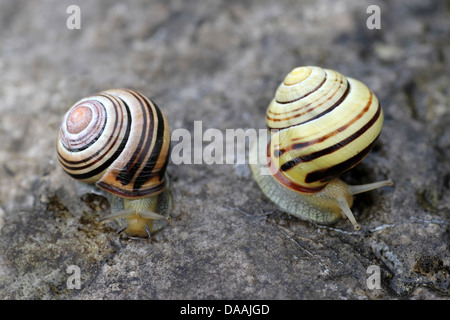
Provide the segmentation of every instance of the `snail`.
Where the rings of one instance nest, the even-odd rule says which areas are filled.
[[[110,89],[82,99],[75,103],[63,118],[57,142],[57,157],[64,171],[73,178],[86,183],[92,183],[112,195],[111,214],[95,221],[102,222],[116,218],[122,226],[118,233],[123,231],[128,237],[146,238],[163,228],[170,220],[171,199],[166,171],[170,152],[170,130],[167,120],[157,105],[139,92],[127,89]]]
[[[353,195],[394,184],[390,179],[363,185],[349,186],[338,178],[341,174],[354,167],[368,155],[381,131],[383,120],[383,112],[376,96],[365,84],[352,78],[346,77],[336,71],[313,66],[294,68],[278,87],[275,96],[268,106],[266,114],[266,124],[270,133],[269,141],[266,146],[257,146],[261,143],[254,144],[250,151],[251,161],[249,162],[253,176],[263,193],[283,211],[302,219],[320,224],[332,224],[343,218],[348,218],[355,230],[359,230],[360,226],[350,209],[353,203]],[[264,154],[267,161],[255,161],[259,154]]]

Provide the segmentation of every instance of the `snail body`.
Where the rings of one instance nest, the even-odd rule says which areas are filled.
[[[344,76],[333,70],[310,66],[296,68],[291,71],[277,89],[274,99],[270,103],[266,113],[266,124],[270,131],[270,140],[265,149],[267,163],[257,162],[250,162],[252,173],[263,193],[284,211],[300,218],[321,224],[331,224],[342,218],[349,218],[357,231],[360,227],[350,209],[353,203],[353,195],[392,184],[391,179],[360,186],[349,186],[337,177],[352,168],[368,155],[381,131],[383,120],[383,112],[378,100],[371,90],[358,80]],[[262,148],[255,144],[250,154],[256,159]],[[269,167],[270,174],[261,174],[262,169]]]
[[[93,183],[113,196],[112,214],[97,221],[103,222],[112,219],[116,219],[123,224],[121,230],[130,237],[149,237],[170,221],[169,213],[171,200],[166,170],[170,153],[170,129],[166,119],[157,105],[139,92],[127,89],[110,89],[80,100],[71,107],[64,117],[60,130],[57,143],[57,156],[63,170],[75,179],[87,183]]]

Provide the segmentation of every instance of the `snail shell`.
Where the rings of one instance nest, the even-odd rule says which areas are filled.
[[[57,143],[57,156],[64,171],[77,180],[88,183],[94,183],[100,188],[118,197],[123,198],[123,208],[120,209],[121,201],[114,200],[115,206],[113,214],[101,220],[104,221],[112,218],[126,220],[123,229],[128,236],[146,237],[160,229],[162,225],[153,224],[153,219],[168,221],[169,202],[166,171],[170,152],[170,129],[166,119],[157,105],[139,92],[126,89],[111,89],[82,99],[75,103],[65,115],[61,126]],[[162,207],[164,212],[157,213]]]
[[[294,68],[279,86],[273,99],[270,103],[266,113],[266,124],[272,133],[266,150],[267,164],[261,163],[251,164],[252,173],[263,192],[283,210],[300,218],[322,224],[334,223],[341,218],[349,218],[356,229],[360,228],[350,209],[355,194],[392,184],[390,180],[359,186],[348,186],[336,177],[358,164],[371,150],[381,130],[383,121],[383,112],[376,96],[360,81],[346,77],[336,71],[313,66]],[[271,175],[261,175],[261,169],[268,165]],[[259,153],[258,148],[256,144],[251,153]]]

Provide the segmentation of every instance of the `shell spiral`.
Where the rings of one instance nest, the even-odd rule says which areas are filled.
[[[309,66],[296,68],[290,72],[279,86],[273,99],[269,105],[266,115],[266,123],[271,132],[271,139],[267,147],[267,160],[274,178],[283,185],[294,191],[307,194],[318,192],[324,188],[328,182],[358,164],[370,151],[381,130],[383,119],[383,113],[378,100],[371,90],[358,80],[346,77],[335,71],[318,67]]]
[[[157,195],[165,189],[165,174],[170,152],[170,131],[168,123],[158,106],[148,98],[136,91],[125,89],[114,89],[104,91],[92,96],[82,99],[75,103],[65,115],[61,126],[57,143],[57,155],[64,171],[74,178],[87,183],[95,183],[100,188],[111,193],[127,199],[137,199]]]

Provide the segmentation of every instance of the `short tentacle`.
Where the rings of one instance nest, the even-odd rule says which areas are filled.
[[[340,197],[336,199],[339,205],[342,210],[343,216],[349,219],[349,220],[352,224],[354,228],[355,231],[360,230],[361,226],[360,225],[356,220],[345,198],[344,197]]]

